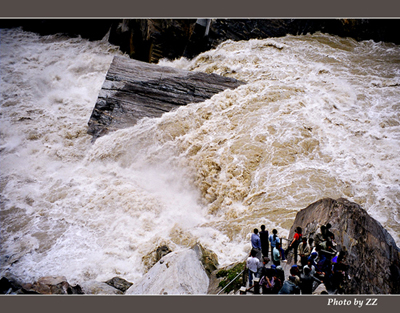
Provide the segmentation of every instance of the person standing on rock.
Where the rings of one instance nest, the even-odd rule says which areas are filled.
[[[258,229],[254,229],[253,232],[252,236],[251,234],[251,239],[252,249],[256,251],[256,257],[259,259],[260,263],[262,261],[261,244],[260,236],[258,234]]]
[[[250,256],[247,260],[246,263],[247,269],[248,267],[249,286],[248,291],[253,285],[253,274],[255,278],[256,276],[257,278],[257,273],[259,266],[260,260],[256,257],[257,253],[254,249],[252,250],[251,251]]]
[[[303,237],[302,240],[302,244],[301,242],[298,248],[299,260],[297,263],[297,265],[302,267],[306,265],[307,264],[307,260],[311,253],[311,251],[310,247],[307,243],[307,238]]]
[[[294,238],[285,252],[286,255],[288,255],[288,253],[292,248],[294,252],[294,264],[297,264],[297,260],[298,254],[297,256],[298,249],[298,245],[300,244],[302,236],[302,229],[301,227],[297,227],[295,230]]]
[[[315,246],[319,245],[320,244],[324,241],[325,241],[326,233],[326,229],[325,225],[322,225],[320,228],[320,233],[318,233],[315,235],[314,242]]]
[[[269,234],[268,230],[265,229],[265,225],[261,225],[261,230],[259,234],[260,235],[261,245],[261,249],[263,257],[268,257],[269,249]]]

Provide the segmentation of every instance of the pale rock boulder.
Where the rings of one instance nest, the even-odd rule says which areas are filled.
[[[113,295],[122,294],[124,293],[120,290],[104,282],[94,281],[95,280],[91,281],[87,281],[82,283],[81,286],[82,289],[85,294],[108,295]]]
[[[172,295],[195,294],[207,294],[209,284],[209,280],[201,260],[202,255],[199,255],[199,250],[193,249],[184,249],[186,250],[175,251],[166,255],[151,268],[139,282],[128,289],[125,294],[163,295],[164,294]]]

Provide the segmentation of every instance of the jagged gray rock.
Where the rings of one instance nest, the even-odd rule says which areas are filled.
[[[107,284],[123,292],[124,293],[128,288],[134,284],[125,280],[119,277],[115,277],[105,282]]]
[[[122,294],[124,293],[120,290],[104,282],[102,282],[91,280],[93,281],[88,281],[81,283],[81,286],[84,293],[87,294],[108,295]]]
[[[94,139],[111,131],[128,127],[135,125],[138,120],[145,117],[159,117],[164,113],[190,103],[201,102],[226,89],[235,88],[245,83],[235,79],[212,74],[188,71],[138,61],[122,57],[115,56],[109,69],[104,83],[89,121],[88,133],[92,135]]]
[[[396,294],[400,293],[400,251],[391,235],[382,226],[379,222],[374,219],[359,205],[342,198],[336,200],[328,198],[317,201],[297,213],[294,223],[290,231],[289,238],[293,238],[295,228],[299,226],[303,228],[303,236],[312,237],[319,232],[320,226],[329,223],[332,225],[331,232],[334,233],[338,251],[347,251],[348,254],[346,262],[349,266],[348,273],[352,279],[346,284],[345,294]]]

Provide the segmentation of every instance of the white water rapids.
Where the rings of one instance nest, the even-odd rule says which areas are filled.
[[[297,211],[324,197],[344,197],[361,205],[390,232],[399,245],[400,238],[400,47],[389,43],[362,42],[321,34],[223,43],[217,49],[206,52],[191,60],[160,61],[164,65],[224,75],[248,82],[234,90],[227,90],[202,103],[188,105],[157,119],[144,119],[135,126],[101,137],[93,145],[87,131],[87,124],[113,55],[121,55],[118,49],[104,41],[90,42],[80,38],[71,39],[59,36],[41,36],[15,29],[0,31],[1,93],[1,139],[0,145],[1,161],[1,275],[8,272],[27,281],[48,275],[65,275],[71,284],[93,279],[104,281],[117,275],[135,283],[146,271],[146,255],[165,243],[173,250],[199,243],[217,253],[221,265],[243,260],[249,250],[249,233],[264,223],[269,230],[276,228],[281,235],[286,236]]]

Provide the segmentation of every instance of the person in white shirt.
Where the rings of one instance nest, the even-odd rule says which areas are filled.
[[[258,258],[256,257],[257,253],[255,250],[251,250],[251,254],[249,258],[247,259],[246,264],[246,265],[248,269],[249,283],[249,287],[252,287],[253,285],[253,274],[255,278],[256,277],[260,262]]]

